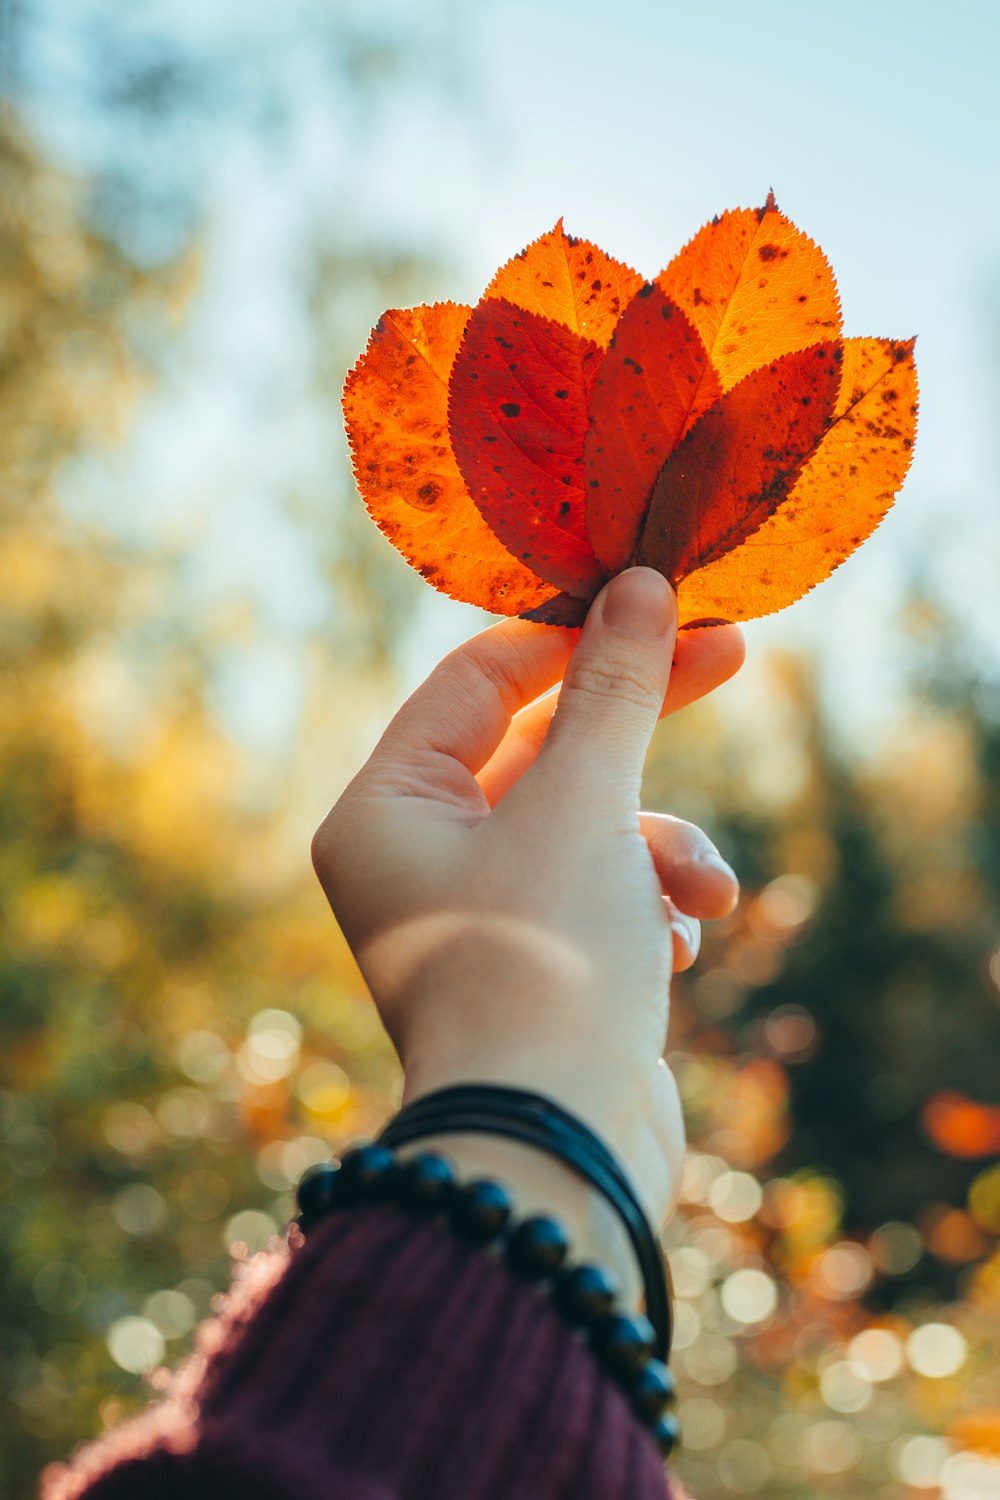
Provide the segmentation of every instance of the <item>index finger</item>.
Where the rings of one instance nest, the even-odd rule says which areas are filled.
[[[415,752],[434,751],[460,763],[475,775],[501,742],[515,714],[562,678],[580,630],[539,624],[515,618],[502,621],[460,645],[445,657],[395,715],[380,741],[373,758],[409,763]]]

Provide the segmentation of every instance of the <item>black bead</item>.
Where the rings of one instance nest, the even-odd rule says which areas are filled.
[[[621,1377],[634,1377],[649,1358],[655,1344],[655,1331],[647,1318],[640,1314],[613,1314],[598,1325],[592,1336],[592,1343],[602,1363],[612,1372]]]
[[[656,1359],[648,1359],[630,1383],[629,1392],[633,1406],[638,1416],[647,1423],[654,1423],[664,1410],[676,1400],[676,1387],[673,1375],[666,1365]]]
[[[430,1152],[422,1152],[400,1164],[394,1187],[396,1199],[401,1207],[415,1213],[433,1215],[448,1208],[455,1189],[455,1175],[453,1166],[446,1157]]]
[[[327,1163],[309,1169],[300,1180],[297,1189],[297,1200],[300,1213],[299,1226],[305,1231],[335,1205],[339,1170],[335,1165]]]
[[[335,1206],[343,1206],[385,1197],[396,1173],[396,1160],[393,1150],[374,1142],[353,1148],[345,1152],[341,1160],[339,1178],[335,1194]]]
[[[652,1434],[660,1453],[667,1458],[679,1444],[681,1437],[681,1430],[676,1417],[671,1414],[663,1415],[652,1429]]]
[[[614,1273],[598,1265],[584,1263],[563,1269],[556,1278],[552,1293],[552,1304],[566,1320],[575,1326],[592,1328],[610,1313],[620,1291],[620,1285]]]
[[[456,1191],[449,1208],[449,1223],[456,1236],[465,1241],[476,1244],[486,1244],[495,1239],[504,1229],[513,1211],[513,1203],[507,1191],[497,1182],[485,1179],[470,1182]]]
[[[544,1216],[536,1216],[525,1219],[514,1231],[505,1246],[505,1256],[509,1269],[515,1274],[527,1280],[540,1280],[554,1274],[568,1253],[569,1241],[566,1231],[558,1221]]]

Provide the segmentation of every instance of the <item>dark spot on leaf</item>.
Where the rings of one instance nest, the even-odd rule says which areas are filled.
[[[554,392],[556,398],[563,400],[568,398],[569,392],[565,389],[559,389]]]
[[[519,416],[521,408],[518,403],[508,402],[501,405],[500,410],[503,415],[508,418],[515,418]]]
[[[762,261],[769,262],[773,261],[779,257],[780,251],[777,245],[769,243],[758,248],[758,253],[759,257]]]
[[[603,285],[601,279],[595,279],[591,285],[591,289],[594,293],[601,291]]]
[[[495,335],[495,342],[501,347],[508,350],[513,348],[513,344],[500,335]]]
[[[653,292],[656,284],[652,282],[645,282],[641,288],[637,291],[636,296],[644,298],[650,296]]]
[[[440,486],[437,482],[429,481],[420,487],[416,492],[416,500],[420,502],[422,508],[431,508],[440,496]]]
[[[669,320],[672,318],[673,308],[672,304],[666,303],[661,308],[661,317],[665,320]]]
[[[559,510],[560,516],[565,517],[570,513],[571,507],[571,502],[567,501],[561,502]]]
[[[800,294],[797,299],[800,304],[804,303],[808,301],[808,294]]]

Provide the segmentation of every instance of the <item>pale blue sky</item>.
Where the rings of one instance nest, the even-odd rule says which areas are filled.
[[[948,8],[921,0],[848,0],[836,6],[728,1],[450,0],[339,0],[339,9],[411,40],[417,76],[382,95],[375,124],[364,131],[313,56],[314,0],[218,0],[210,7],[188,3],[142,10],[186,34],[195,53],[224,55],[227,28],[279,75],[288,118],[277,145],[227,127],[170,146],[198,187],[206,231],[204,285],[189,327],[178,341],[165,391],[145,409],[132,444],[108,473],[70,476],[69,489],[154,530],[196,542],[192,565],[207,599],[241,588],[258,598],[272,634],[234,670],[228,700],[233,720],[248,735],[294,723],[296,634],[321,613],[320,584],[276,508],[289,474],[320,488],[341,432],[308,396],[305,310],[296,280],[304,232],[347,217],[376,226],[393,241],[440,251],[453,267],[426,296],[474,300],[498,264],[557,219],[651,274],[715,211],[760,202],[771,185],[782,208],[826,249],[839,280],[848,334],[916,335],[922,416],[913,470],[894,512],[863,550],[809,599],[750,630],[751,642],[831,641],[833,670],[875,699],[896,668],[881,629],[913,573],[941,582],[990,650],[999,640],[995,580],[1000,577],[1000,490],[996,478],[1000,397],[1000,3],[958,0]],[[478,615],[428,592],[424,618],[405,667],[412,681],[441,648],[476,626]],[[54,100],[46,128],[62,152],[86,165],[87,138],[72,110]],[[350,308],[359,348],[382,306]],[[71,46],[50,44],[53,78],[73,70]],[[262,710],[261,662],[271,660],[274,695]],[[170,171],[170,150],[161,149],[149,171]]]

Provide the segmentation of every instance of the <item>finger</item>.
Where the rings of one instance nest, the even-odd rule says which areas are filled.
[[[451,651],[400,709],[387,728],[373,756],[373,762],[410,765],[417,754],[431,750],[459,763],[474,773],[480,770],[505,735],[513,715],[562,678],[580,632],[511,618],[488,629]]]
[[[701,926],[698,920],[680,911],[669,898],[663,898],[671,930],[673,950],[673,972],[678,973],[689,969],[694,963],[700,950],[701,938]]]
[[[670,679],[659,717],[666,717],[709,693],[736,673],[744,661],[746,649],[742,632],[735,625],[721,625],[678,633]],[[512,720],[508,732],[477,778],[491,806],[495,806],[534,761],[546,736],[558,700],[556,694],[550,694],[520,711]]]
[[[556,713],[533,772],[543,764],[555,794],[567,787],[575,808],[582,794],[612,818],[637,807],[643,760],[667,690],[677,630],[676,600],[665,578],[650,568],[631,568],[619,574],[603,589],[592,605],[565,674]]]
[[[726,916],[734,909],[739,897],[739,882],[734,872],[705,833],[695,825],[668,815],[642,812],[640,816],[640,828],[647,842],[664,894],[679,911],[693,918],[716,919]]]

